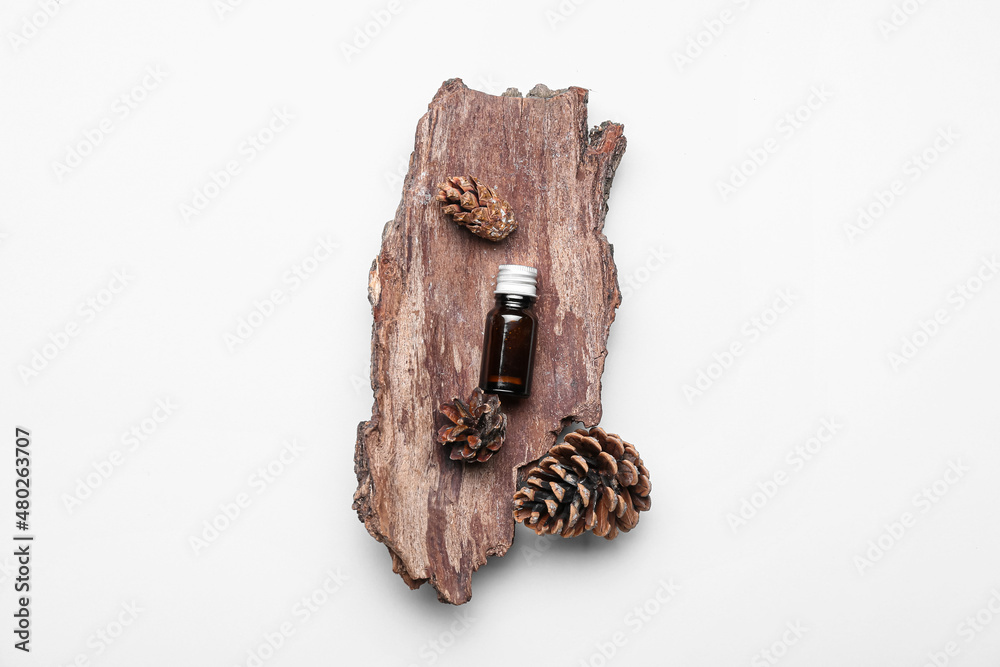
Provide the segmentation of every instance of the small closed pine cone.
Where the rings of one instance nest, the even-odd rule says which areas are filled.
[[[518,227],[511,205],[499,197],[493,188],[485,185],[472,176],[459,176],[450,178],[437,186],[439,190],[437,198],[442,204],[442,211],[448,215],[459,225],[465,227],[478,236],[496,242],[505,238]]]
[[[486,398],[482,389],[477,387],[472,393],[467,403],[456,397],[451,403],[443,403],[438,410],[452,423],[441,427],[437,434],[437,442],[451,447],[450,459],[471,462],[485,462],[502,446],[506,431],[507,417],[500,410],[500,400],[495,394]]]
[[[609,540],[615,538],[619,531],[628,532],[637,525],[640,511],[648,510],[651,506],[649,473],[634,446],[598,427],[583,429],[567,434],[563,442],[556,445],[528,472],[527,481],[514,495],[514,517],[539,534],[559,534],[564,537],[576,537],[588,529]]]

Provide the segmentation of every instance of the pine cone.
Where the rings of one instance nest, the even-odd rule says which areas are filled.
[[[439,191],[437,198],[442,204],[442,210],[458,224],[465,227],[475,234],[490,241],[497,242],[505,238],[517,228],[517,222],[510,204],[498,197],[494,189],[481,183],[472,176],[449,177],[447,181],[438,185]]]
[[[484,392],[478,386],[470,396],[467,404],[456,397],[452,403],[443,403],[438,410],[453,424],[448,424],[440,428],[437,434],[437,442],[451,446],[450,459],[455,460],[463,460],[467,462],[485,462],[501,447],[505,436],[507,417],[500,410],[500,400],[495,394],[484,399]]]
[[[640,512],[651,507],[649,474],[634,446],[598,427],[588,430],[581,429],[566,435],[564,442],[556,445],[529,471],[527,480],[514,496],[514,517],[540,534],[560,534],[564,537],[576,537],[588,529],[608,540],[616,537],[619,529],[626,533],[637,525]]]

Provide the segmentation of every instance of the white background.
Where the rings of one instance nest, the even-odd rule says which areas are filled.
[[[999,281],[987,264],[999,249],[1000,5],[988,0],[909,2],[892,26],[893,0],[805,1],[449,3],[424,0],[343,4],[295,1],[63,2],[48,19],[36,1],[9,0],[0,7],[0,336],[3,443],[0,470],[0,665],[255,665],[344,664],[407,665],[924,665],[997,666],[1000,652],[1000,559]],[[616,539],[542,540],[520,527],[507,558],[491,560],[473,579],[474,600],[460,609],[439,604],[429,586],[411,593],[352,511],[354,429],[370,413],[368,272],[384,223],[394,215],[417,120],[443,80],[452,76],[489,93],[544,84],[590,88],[590,122],[624,122],[629,146],[614,183],[606,226],[626,296],[612,330],[604,382],[604,425],[636,444],[653,474],[653,507],[635,531]],[[32,653],[13,650],[13,426],[32,431]],[[197,551],[190,540],[243,492],[251,500],[229,526]],[[225,339],[276,289],[285,300],[234,350]],[[840,426],[807,462],[788,455],[816,433],[825,418]],[[256,154],[243,142],[267,128],[275,108],[295,116]],[[299,449],[269,484],[255,477],[293,439]],[[857,229],[858,207],[877,208],[897,179],[897,192],[878,218]],[[230,160],[241,169],[223,189],[205,188]],[[726,198],[718,191],[737,169],[752,174]],[[215,195],[203,210],[184,218],[197,190]],[[768,312],[781,289],[794,295],[786,313]],[[285,276],[303,263],[317,270],[297,286]],[[294,631],[274,652],[264,642],[284,625]],[[57,166],[73,151],[89,153],[67,172]],[[135,428],[149,432],[133,449],[122,436]],[[308,595],[322,601],[307,617],[297,605]],[[128,283],[115,294],[105,289],[122,269]],[[786,113],[802,118],[790,133]],[[328,258],[319,241],[338,246]]]

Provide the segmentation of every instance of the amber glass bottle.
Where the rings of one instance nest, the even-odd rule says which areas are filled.
[[[536,285],[537,269],[519,265],[500,265],[495,292],[495,306],[488,314],[486,319],[480,379],[480,387],[484,392],[515,397],[528,397],[531,390],[532,370],[536,339],[537,319],[532,309],[537,297]]]

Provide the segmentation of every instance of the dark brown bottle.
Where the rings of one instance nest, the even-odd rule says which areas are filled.
[[[530,395],[537,326],[537,319],[532,309],[537,297],[536,287],[537,269],[519,265],[500,265],[495,292],[495,306],[488,314],[486,319],[480,379],[480,387],[484,392],[515,397],[526,397]]]

